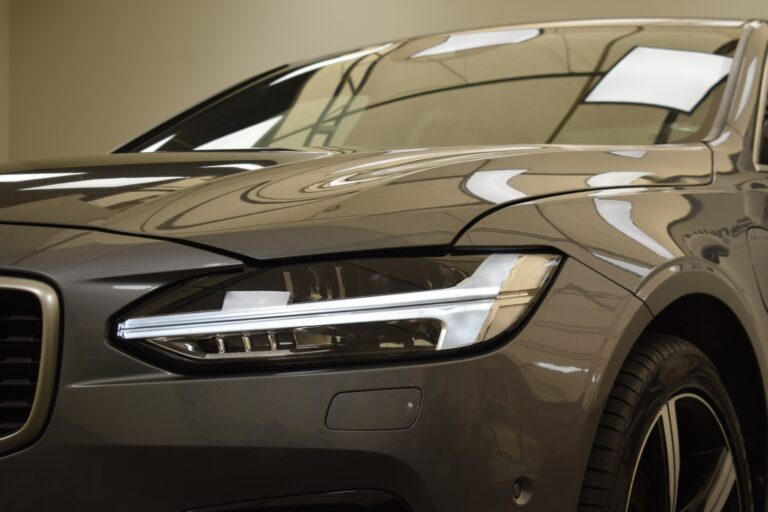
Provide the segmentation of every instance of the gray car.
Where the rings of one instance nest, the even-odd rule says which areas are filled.
[[[760,21],[653,20],[552,23],[491,28],[385,43],[269,71],[201,103],[105,157],[8,164],[0,175],[0,507],[1,511],[258,511],[262,512],[741,511],[766,510],[768,335],[768,130],[765,125],[768,24]]]

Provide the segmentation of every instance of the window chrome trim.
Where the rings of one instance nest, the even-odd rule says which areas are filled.
[[[0,452],[6,452],[23,446],[33,441],[42,430],[45,425],[52,401],[55,384],[59,345],[60,309],[58,295],[52,287],[40,281],[6,276],[0,276],[0,289],[21,291],[29,293],[36,297],[41,306],[42,320],[41,350],[40,363],[36,388],[31,410],[26,422],[18,431],[0,438]]]

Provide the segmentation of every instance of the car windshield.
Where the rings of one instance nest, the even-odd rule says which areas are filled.
[[[499,28],[440,35],[372,46],[269,74],[201,107],[130,148],[134,151],[189,151],[324,147],[407,148],[523,144],[591,144],[606,145],[683,143],[705,139],[718,109],[740,32],[739,26],[650,26],[609,26],[538,28]]]

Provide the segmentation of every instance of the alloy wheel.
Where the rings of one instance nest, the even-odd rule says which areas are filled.
[[[737,512],[742,510],[737,481],[737,473],[731,449],[721,423],[711,406],[700,395],[685,393],[673,397],[664,404],[646,435],[636,462],[630,486],[626,512],[656,512],[660,511],[677,512]]]

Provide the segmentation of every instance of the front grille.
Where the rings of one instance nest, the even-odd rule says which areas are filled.
[[[34,403],[43,346],[43,325],[42,308],[37,296],[27,291],[8,289],[0,289],[0,437],[8,436],[20,430],[28,420]]]
[[[27,445],[35,440],[45,425],[53,396],[58,355],[59,321],[60,312],[57,293],[50,285],[34,280],[0,275],[0,454]]]

